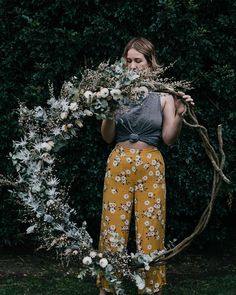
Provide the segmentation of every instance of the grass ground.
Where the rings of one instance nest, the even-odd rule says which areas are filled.
[[[32,254],[18,253],[15,251],[0,254],[0,295],[94,295],[98,294],[94,279],[89,278],[83,281],[78,281],[74,272],[68,274],[67,269],[64,269],[54,260],[41,254]],[[208,252],[203,254],[186,251],[171,261],[167,266],[167,285],[162,295],[236,295],[236,258],[235,251],[231,247],[231,251],[220,252],[214,253]],[[131,295],[137,294],[136,289],[132,286],[128,286]]]
[[[34,277],[30,276],[21,278],[17,277],[7,278],[3,279],[0,284],[0,294],[3,295],[71,295],[90,295],[99,294],[94,282],[90,281],[79,282],[76,278],[69,277],[53,276],[50,277]],[[236,295],[236,273],[233,274],[225,275],[218,277],[208,277],[204,279],[184,279],[178,282],[170,282],[165,289],[162,295],[232,295]],[[130,289],[132,295],[137,294],[134,288]]]

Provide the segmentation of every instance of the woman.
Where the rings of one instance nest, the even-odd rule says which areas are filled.
[[[112,242],[112,233],[118,233],[123,246],[126,248],[132,209],[134,207],[137,252],[145,254],[150,254],[164,249],[165,222],[166,208],[165,197],[166,193],[165,180],[165,168],[162,156],[158,149],[161,137],[165,144],[170,145],[174,143],[180,134],[182,123],[182,115],[185,109],[184,103],[168,93],[148,93],[141,104],[136,105],[122,113],[113,114],[113,119],[103,120],[101,128],[102,137],[108,144],[116,140],[116,145],[108,159],[104,187],[103,205],[99,251],[119,251],[123,248]],[[134,38],[125,47],[123,56],[126,60],[128,68],[132,70],[156,69],[158,67],[155,57],[155,49],[152,43],[144,38]],[[165,266],[153,267],[148,270],[139,270],[144,278],[146,287],[139,293],[151,292],[151,294],[160,294],[162,287],[165,283]],[[100,295],[104,295],[111,290],[106,280],[102,277],[99,281]],[[194,105],[193,99],[188,95],[183,95],[184,102]]]

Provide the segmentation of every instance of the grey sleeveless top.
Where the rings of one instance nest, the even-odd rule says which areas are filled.
[[[115,141],[120,142],[128,140],[131,142],[141,141],[153,146],[158,147],[161,139],[163,116],[161,109],[160,97],[160,93],[151,92],[143,99],[142,103],[138,104],[136,103],[132,105],[128,104],[128,107],[125,107],[125,103],[123,101],[123,107],[120,108],[116,114],[116,134]]]

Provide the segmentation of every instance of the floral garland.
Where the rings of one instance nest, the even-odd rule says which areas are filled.
[[[129,254],[123,249],[118,236],[113,236],[113,241],[120,246],[121,252],[106,252],[100,253],[92,247],[93,241],[86,229],[86,221],[79,228],[71,219],[72,215],[77,213],[67,203],[68,194],[65,188],[60,187],[60,182],[54,171],[56,156],[56,147],[60,142],[71,138],[76,135],[76,129],[81,128],[85,117],[94,115],[99,119],[109,118],[111,112],[122,106],[124,98],[131,104],[140,103],[149,91],[167,92],[181,96],[181,91],[190,89],[190,84],[185,81],[177,82],[163,78],[165,69],[161,68],[152,72],[134,72],[127,69],[123,59],[111,65],[107,63],[101,63],[96,70],[86,69],[80,81],[76,76],[63,84],[59,98],[54,95],[53,86],[49,84],[50,99],[48,101],[48,108],[37,107],[30,109],[20,102],[19,111],[19,121],[24,133],[22,140],[13,142],[13,151],[10,155],[18,175],[16,182],[19,189],[11,191],[18,196],[31,213],[31,224],[27,230],[27,234],[36,233],[43,247],[50,249],[54,248],[60,253],[61,257],[67,261],[76,261],[78,268],[78,278],[83,278],[86,274],[95,275],[102,272],[113,287],[117,294],[124,294],[121,278],[125,278],[135,282],[140,290],[145,287],[143,278],[137,273],[137,267],[141,265],[148,270],[152,261],[160,261],[165,254],[166,250],[156,252],[151,255]],[[145,293],[151,292],[146,288]]]

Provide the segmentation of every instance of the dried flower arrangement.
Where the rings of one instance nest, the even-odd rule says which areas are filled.
[[[64,83],[61,90],[60,97],[56,98],[51,84],[49,84],[50,99],[48,101],[48,108],[37,107],[30,109],[20,102],[19,113],[19,121],[25,134],[21,140],[13,142],[13,150],[10,155],[19,177],[13,183],[11,192],[19,197],[24,205],[28,208],[31,219],[31,224],[27,230],[27,234],[36,233],[40,241],[41,246],[47,249],[56,249],[65,262],[76,261],[78,265],[78,278],[83,278],[86,274],[95,275],[102,272],[113,287],[117,294],[125,294],[121,283],[124,278],[134,281],[140,290],[145,288],[144,281],[136,269],[141,266],[147,269],[154,263],[162,263],[179,252],[189,244],[196,234],[202,231],[208,221],[210,212],[222,178],[228,183],[228,180],[222,171],[224,163],[224,156],[222,146],[222,138],[219,130],[219,140],[221,148],[222,160],[219,159],[211,145],[205,128],[198,123],[193,111],[188,108],[187,110],[192,123],[184,122],[192,127],[197,127],[205,144],[207,154],[212,161],[214,169],[214,184],[210,203],[199,223],[194,234],[183,241],[173,248],[155,252],[151,255],[130,254],[122,247],[118,236],[114,236],[112,242],[117,244],[120,251],[99,253],[92,245],[92,239],[86,229],[86,221],[79,228],[71,220],[71,216],[77,213],[67,203],[68,192],[60,186],[60,181],[55,174],[54,170],[56,155],[55,148],[59,142],[70,138],[76,135],[76,129],[83,127],[83,118],[94,115],[99,119],[109,118],[111,112],[121,107],[125,98],[131,104],[141,103],[149,91],[166,92],[181,97],[184,91],[191,89],[190,83],[183,81],[175,81],[162,77],[166,69],[160,68],[155,71],[144,71],[140,72],[130,71],[125,67],[124,59],[111,65],[107,63],[101,63],[96,70],[86,69],[81,80],[75,77]],[[5,183],[9,185],[9,181],[5,177]],[[146,287],[145,293],[150,292]]]

